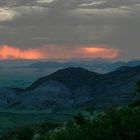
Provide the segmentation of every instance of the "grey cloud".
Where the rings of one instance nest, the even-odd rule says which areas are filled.
[[[88,3],[86,6],[86,4],[82,6],[81,7],[81,8],[90,9],[100,9],[113,8],[117,8],[123,6],[130,6],[138,4],[140,4],[140,0],[99,0],[94,2]]]
[[[139,40],[140,32],[139,28],[140,22],[140,14],[139,16],[140,8],[140,0],[77,0],[55,0],[51,2],[47,3],[38,3],[37,0],[6,0],[4,1],[0,0],[0,5],[4,7],[6,6],[10,6],[12,10],[18,13],[18,16],[12,20],[3,22],[0,23],[0,44],[3,45],[4,44],[11,45],[23,48],[33,47],[37,47],[49,44],[55,44],[59,46],[61,44],[67,47],[73,47],[83,44],[104,44],[121,50],[121,58],[132,57],[139,57],[138,53],[140,50],[139,44],[140,44]],[[120,9],[121,6],[126,7],[126,9]],[[129,11],[126,11],[128,6]]]
[[[47,0],[43,2],[40,2],[39,4],[39,0],[0,0],[0,4],[1,8],[3,6],[11,7],[24,6],[37,6],[48,7],[57,9],[58,8],[70,9],[81,8],[100,8],[98,9],[107,8],[114,8],[122,6],[127,6],[131,5],[140,4],[140,0],[52,0],[51,2],[47,2]]]
[[[0,6],[3,7],[15,7],[23,5],[22,6],[28,5],[29,6],[30,6],[35,4],[36,2],[36,0],[0,0]]]
[[[139,39],[140,35],[140,27],[139,29],[140,21],[140,17],[138,13],[140,12],[140,10],[138,11],[134,11],[136,12],[131,13],[131,16],[127,18],[123,19],[120,22],[119,20],[115,26],[114,24],[115,28],[114,29],[107,38],[108,42],[108,44],[110,44],[115,47],[120,48],[122,51],[121,56],[123,57],[132,58],[139,57],[140,47],[140,43]]]

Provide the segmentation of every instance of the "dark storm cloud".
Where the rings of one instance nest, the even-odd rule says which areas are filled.
[[[49,44],[54,44],[59,46],[61,44],[67,47],[74,47],[79,44],[104,44],[112,47],[121,49],[121,57],[139,57],[138,51],[140,51],[140,46],[139,48],[140,40],[139,42],[140,30],[139,26],[140,24],[140,0],[54,0],[50,1],[40,0],[0,0],[0,5],[2,12],[0,12],[0,17],[5,13],[5,19],[0,18],[0,42],[1,45],[5,44],[15,46],[22,48],[37,47],[43,46]]]

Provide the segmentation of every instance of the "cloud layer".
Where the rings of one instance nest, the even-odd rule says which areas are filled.
[[[140,0],[4,0],[0,0],[0,45],[6,44],[10,46],[14,46],[22,50],[28,50],[32,49],[40,48],[40,46],[51,46],[52,43],[58,48],[63,45],[66,50],[70,50],[70,48],[75,51],[82,46],[94,46],[102,44],[121,51],[119,57],[124,59],[133,58],[138,58],[140,50],[139,42],[140,30],[139,26],[140,24]],[[65,50],[63,55],[68,55]]]

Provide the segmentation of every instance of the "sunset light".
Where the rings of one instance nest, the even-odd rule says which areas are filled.
[[[83,49],[90,55],[94,55],[98,57],[99,56],[105,58],[116,58],[119,54],[119,50],[118,49],[110,48],[98,48],[94,47],[96,48],[89,47],[91,48],[88,47]]]
[[[4,45],[5,46],[0,46],[0,59],[41,59],[42,57],[42,55],[38,50],[34,49],[30,49],[30,48],[26,50],[25,50],[18,48],[10,46]]]
[[[33,48],[23,49],[6,45],[2,45],[4,46],[0,46],[0,59],[58,59],[58,58],[62,59],[79,58],[95,58],[99,57],[106,58],[116,58],[119,54],[119,50],[117,49],[111,48],[107,48],[100,46],[99,47],[92,45],[94,46],[90,46],[86,47],[84,46],[67,48],[63,46],[50,45],[42,47],[37,48]]]

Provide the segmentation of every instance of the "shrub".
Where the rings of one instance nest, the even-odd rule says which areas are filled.
[[[138,82],[137,80],[136,87],[136,92],[140,94],[140,79]]]
[[[83,115],[80,113],[79,113],[73,117],[75,121],[76,124],[79,125],[83,125],[81,124],[85,123],[85,119]]]
[[[140,105],[140,100],[137,100],[129,104],[129,107],[139,107]]]
[[[17,139],[20,140],[31,140],[32,137],[34,132],[33,133],[33,129],[29,127],[24,127],[18,130],[17,131]]]

